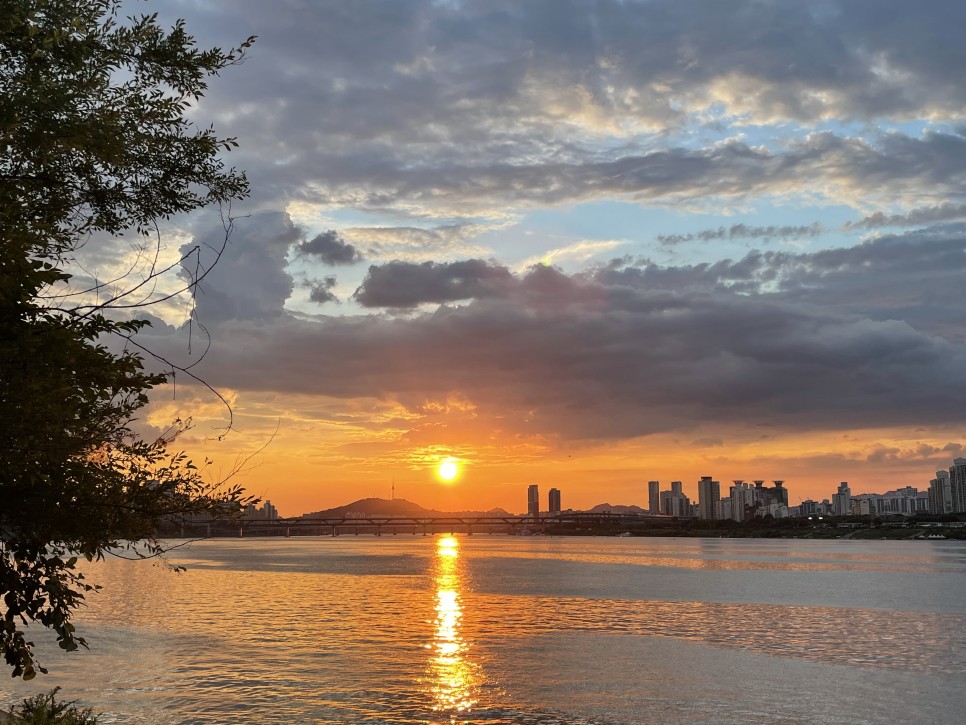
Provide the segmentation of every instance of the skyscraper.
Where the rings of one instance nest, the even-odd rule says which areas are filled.
[[[851,515],[851,492],[847,482],[841,482],[836,493],[832,497],[832,514],[839,516]]]
[[[698,483],[699,515],[701,519],[713,520],[718,518],[718,514],[720,494],[720,485],[718,481],[712,480],[710,476],[702,476]]]
[[[690,517],[691,513],[690,499],[683,493],[681,481],[676,481],[671,483],[671,491],[665,491],[660,493],[660,501],[661,513],[679,518]]]
[[[936,478],[930,481],[929,492],[929,507],[930,513],[937,514],[947,514],[953,512],[952,495],[949,473],[945,470],[936,471]]]
[[[537,484],[531,484],[528,488],[528,516],[535,518],[539,517],[539,490]]]
[[[754,506],[754,502],[755,489],[750,484],[739,479],[733,481],[733,485],[730,489],[731,514],[731,518],[736,521],[745,521],[749,508]]]
[[[551,488],[549,492],[548,503],[548,511],[550,515],[556,515],[560,513],[561,509],[561,498],[559,489],[555,488]]]
[[[966,512],[966,458],[955,458],[953,466],[949,468],[949,474],[953,512],[958,513]]]
[[[648,509],[650,514],[660,514],[660,481],[648,481]]]

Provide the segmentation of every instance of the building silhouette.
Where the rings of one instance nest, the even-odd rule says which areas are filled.
[[[531,484],[528,488],[528,509],[527,507],[528,516],[535,518],[539,517],[539,489],[537,484]]]
[[[648,511],[652,514],[658,514],[661,512],[660,493],[660,482],[653,480],[648,482]]]
[[[660,513],[671,516],[682,518],[686,518],[691,516],[691,506],[690,499],[683,493],[681,481],[671,481],[671,491],[664,491],[660,493]]]
[[[966,458],[955,458],[953,465],[949,469],[949,476],[953,513],[961,513],[966,512]]]
[[[933,514],[949,514],[953,512],[952,486],[951,485],[949,472],[945,470],[936,471],[936,478],[930,481],[928,492],[929,499],[929,511]]]
[[[712,520],[719,518],[720,485],[718,481],[714,481],[710,476],[702,476],[698,483],[698,498],[699,516],[701,519]]]
[[[836,493],[832,497],[832,514],[838,516],[846,516],[851,514],[851,504],[852,500],[851,491],[847,482],[841,482]]]
[[[734,520],[740,522],[752,515],[755,510],[755,490],[751,484],[747,483],[742,479],[733,480],[733,484],[730,488],[729,492],[730,506],[730,517]]]
[[[556,515],[560,513],[561,509],[561,497],[559,489],[555,488],[550,488],[548,496],[548,511],[550,515]]]
[[[253,504],[249,504],[245,509],[242,518],[248,520],[274,520],[278,519],[278,512],[276,507],[268,500],[265,501],[261,507],[257,507]]]

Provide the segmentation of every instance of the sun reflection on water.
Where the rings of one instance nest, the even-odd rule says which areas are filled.
[[[428,647],[432,653],[430,664],[430,684],[434,710],[454,715],[470,710],[478,701],[477,693],[479,685],[477,667],[466,658],[468,644],[462,633],[462,617],[461,590],[463,582],[459,556],[459,540],[451,536],[444,536],[437,539],[434,580],[436,598],[433,642]]]

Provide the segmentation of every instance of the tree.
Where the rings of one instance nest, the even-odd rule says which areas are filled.
[[[59,688],[24,700],[12,709],[10,722],[14,725],[97,725],[97,718],[90,708],[82,709],[77,708],[73,702],[59,702],[56,698]]]
[[[237,146],[233,138],[220,138],[212,128],[196,128],[185,115],[206,90],[209,78],[242,59],[253,38],[232,49],[199,50],[181,21],[165,31],[154,14],[119,20],[119,0],[5,0],[0,9],[0,374],[0,619],[0,652],[16,677],[32,678],[40,668],[22,625],[36,623],[53,630],[62,649],[72,651],[85,644],[70,620],[73,611],[92,588],[77,567],[77,555],[92,561],[120,548],[153,556],[164,550],[154,537],[160,523],[172,515],[190,512],[230,513],[251,501],[238,486],[208,482],[184,454],[170,451],[173,436],[145,442],[130,428],[134,414],[148,402],[148,393],[176,371],[149,372],[136,333],[148,323],[135,317],[138,310],[163,298],[153,294],[160,276],[186,263],[158,266],[160,240],[144,274],[112,280],[110,286],[78,284],[71,272],[79,250],[95,235],[131,235],[147,254],[161,220],[213,204],[227,204],[248,194],[247,177],[224,165],[219,155]],[[182,291],[197,283],[197,275],[185,282]]]

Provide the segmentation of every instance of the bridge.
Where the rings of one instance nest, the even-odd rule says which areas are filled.
[[[661,515],[579,512],[532,517],[527,515],[465,516],[452,515],[430,516],[378,516],[356,517],[350,516],[196,521],[188,520],[173,522],[175,530],[170,533],[183,538],[208,537],[241,537],[373,535],[429,535],[441,533],[539,534],[556,531],[570,533],[589,531],[617,533],[672,522],[671,517]]]

